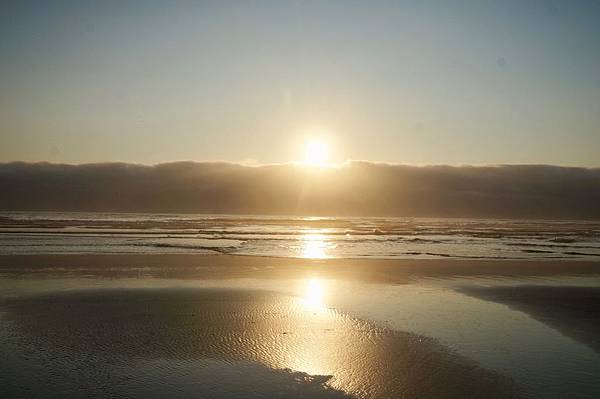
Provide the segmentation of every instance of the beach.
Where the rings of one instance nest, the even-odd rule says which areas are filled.
[[[594,397],[600,387],[600,359],[596,338],[599,324],[600,263],[589,261],[506,261],[435,259],[305,259],[220,255],[163,254],[159,255],[0,255],[0,322],[3,326],[0,342],[2,386],[2,397],[79,397],[83,395],[121,397],[302,397],[313,398],[478,397]]]
[[[600,32],[600,1],[191,1],[8,1],[0,9],[0,190],[0,399],[600,399]]]

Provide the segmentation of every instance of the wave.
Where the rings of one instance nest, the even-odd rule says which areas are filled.
[[[521,243],[515,242],[505,243],[504,245],[516,247],[531,247],[554,248],[562,248],[585,249],[596,249],[600,250],[600,246],[586,245],[574,245],[546,244],[542,243],[520,242]]]
[[[520,251],[527,253],[556,253],[553,251],[545,250],[533,249],[523,249]]]
[[[600,257],[600,254],[596,253],[589,253],[574,251],[568,251],[562,253],[566,255],[570,255],[587,256]]]
[[[207,215],[144,215],[88,214],[84,215],[60,214],[17,214],[0,212],[0,254],[13,253],[51,253],[84,247],[93,252],[130,252],[137,247],[137,252],[174,252],[181,251],[270,256],[301,256],[309,244],[318,245],[326,257],[416,257],[423,256],[484,259],[523,259],[555,256],[578,259],[600,256],[600,222],[571,222],[455,219],[307,218]]]
[[[205,245],[185,244],[163,243],[150,243],[147,242],[143,243],[139,243],[131,244],[132,246],[141,247],[169,248],[180,249],[185,249],[203,251],[207,251],[225,254],[233,253],[232,252],[239,249],[239,247],[233,246],[209,246]]]

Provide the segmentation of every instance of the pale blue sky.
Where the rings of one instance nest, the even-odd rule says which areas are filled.
[[[358,159],[416,164],[468,164],[537,163],[600,167],[600,2],[594,1],[258,1],[228,2],[75,1],[3,2],[0,14],[0,161],[24,160],[74,163],[112,161],[151,163],[179,160],[210,160],[284,162],[301,158],[302,144],[315,128],[330,142],[333,160]]]

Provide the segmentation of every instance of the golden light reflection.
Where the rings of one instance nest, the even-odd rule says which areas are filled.
[[[311,278],[305,283],[305,287],[302,299],[303,303],[311,308],[317,309],[324,308],[324,297],[325,285],[322,279],[315,278]]]
[[[316,259],[322,259],[328,257],[326,252],[327,248],[327,244],[325,236],[321,234],[312,234],[307,234],[302,237],[302,247],[301,249],[303,258]]]
[[[301,340],[294,345],[288,346],[294,350],[287,350],[287,363],[285,367],[315,375],[331,375],[335,369],[334,365],[336,360],[328,351],[324,351],[320,344],[316,342],[311,338],[315,330],[306,330],[302,327],[302,334],[297,334],[292,338]],[[303,326],[311,324],[323,326],[328,325],[335,319],[335,313],[331,313],[325,305],[326,289],[326,282],[319,278],[309,278],[304,280],[299,281],[299,294],[298,303],[302,312],[300,312]],[[329,341],[330,348],[337,348],[335,353],[343,353],[343,343],[333,339],[327,335],[326,337]]]

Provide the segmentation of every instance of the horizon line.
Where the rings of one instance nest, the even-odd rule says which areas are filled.
[[[421,168],[436,167],[459,168],[490,168],[513,167],[553,167],[562,168],[595,170],[600,169],[600,166],[581,166],[559,164],[541,163],[514,163],[464,164],[439,163],[425,164],[416,164],[387,161],[381,161],[362,159],[350,159],[340,162],[329,162],[318,165],[311,165],[301,161],[274,162],[264,163],[248,163],[241,161],[219,160],[203,160],[183,159],[150,163],[114,160],[108,161],[78,162],[64,162],[47,160],[33,161],[22,160],[0,161],[0,165],[13,165],[17,164],[34,165],[75,166],[123,165],[128,165],[144,167],[153,167],[165,165],[179,164],[220,165],[224,164],[236,166],[255,168],[274,166],[292,166],[303,167],[309,169],[318,169],[339,168],[353,164],[367,164],[389,166],[399,166]]]

